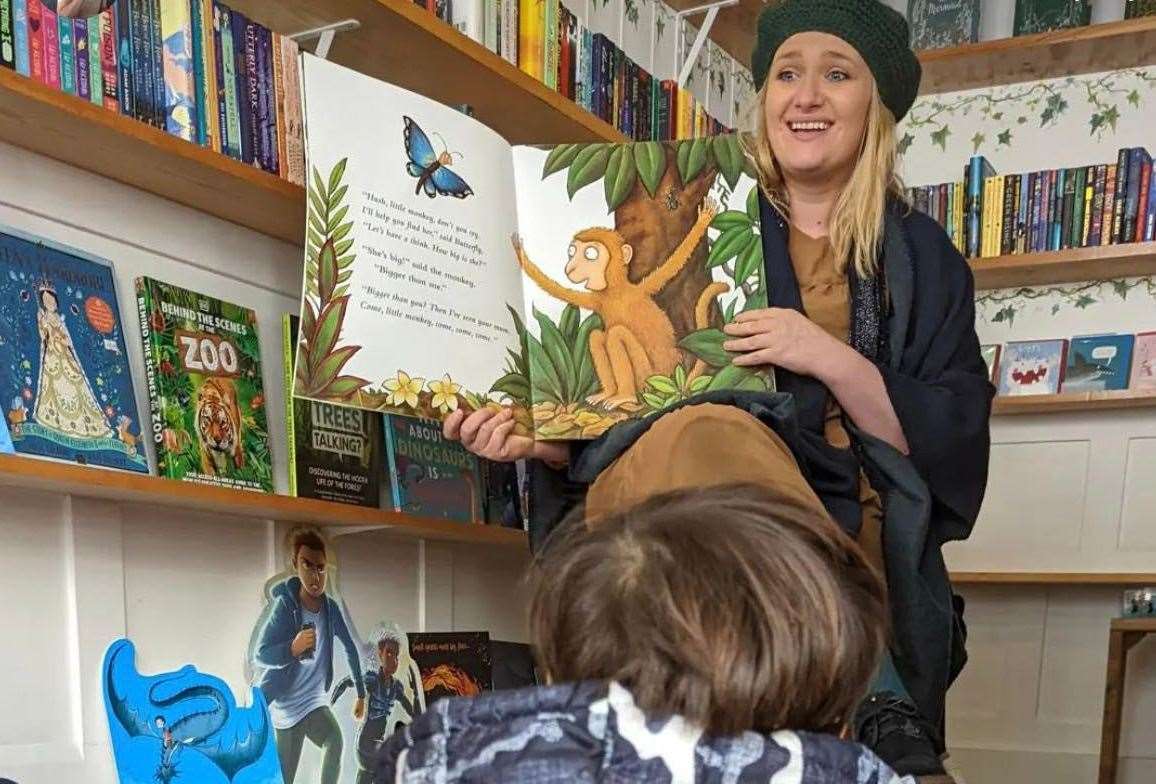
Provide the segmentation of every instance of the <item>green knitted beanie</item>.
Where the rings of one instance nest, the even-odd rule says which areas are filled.
[[[921,65],[909,45],[909,27],[903,15],[877,0],[782,0],[766,8],[759,17],[757,42],[752,55],[752,74],[757,88],[762,88],[775,53],[788,38],[802,32],[822,32],[837,36],[857,50],[872,71],[883,102],[899,121],[905,116],[916,98],[922,73]]]

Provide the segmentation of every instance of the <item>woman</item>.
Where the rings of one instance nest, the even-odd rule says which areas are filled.
[[[936,222],[903,206],[895,172],[895,127],[914,102],[921,72],[903,17],[876,0],[786,0],[763,11],[751,68],[759,88],[754,135],[747,145],[759,173],[766,282],[771,308],[744,314],[727,329],[739,365],[775,365],[780,395],[712,394],[651,422],[625,422],[590,446],[534,443],[513,435],[511,413],[481,412],[447,419],[445,433],[489,460],[532,458],[532,537],[537,541],[576,500],[611,507],[631,496],[687,484],[751,480],[734,472],[776,472],[765,480],[802,499],[812,491],[836,520],[856,537],[886,574],[892,609],[894,662],[860,715],[859,735],[900,773],[940,773],[937,755],[946,689],[964,662],[962,625],[939,551],[943,542],[968,536],[986,488],[991,390],[974,329],[973,281],[968,267]]]
[[[86,373],[82,367],[67,326],[60,311],[57,293],[50,285],[45,284],[37,289],[38,302],[37,323],[40,342],[39,374],[33,420],[43,426],[66,436],[81,439],[91,439],[111,436],[113,431],[93,392]]]

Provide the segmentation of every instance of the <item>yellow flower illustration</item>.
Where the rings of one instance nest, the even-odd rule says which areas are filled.
[[[460,385],[453,382],[447,373],[441,381],[435,380],[428,383],[429,390],[433,393],[432,406],[444,414],[458,409],[458,400],[457,396],[461,389]]]
[[[403,371],[399,370],[397,377],[385,380],[384,387],[388,392],[387,401],[389,405],[397,406],[408,405],[412,408],[417,408],[419,402],[418,397],[425,380],[421,378],[413,378]]]

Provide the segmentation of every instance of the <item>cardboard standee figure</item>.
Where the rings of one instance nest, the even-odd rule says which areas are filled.
[[[334,662],[339,645],[343,650],[357,695],[351,712],[357,721],[365,717],[366,687],[361,663],[362,650],[332,578],[333,552],[316,528],[297,528],[288,533],[287,548],[290,570],[271,578],[265,585],[266,606],[257,621],[250,642],[248,663],[252,670],[252,683],[259,687],[267,700],[285,784],[294,784],[305,741],[321,750],[322,760],[318,784],[339,784],[344,743],[341,727],[331,709],[330,691],[334,685]]]
[[[372,784],[374,765],[379,747],[385,739],[399,728],[408,724],[424,709],[424,697],[421,687],[420,673],[408,652],[405,635],[395,625],[391,627],[381,626],[371,637],[374,653],[367,655],[364,676],[368,699],[368,708],[357,738],[357,751],[358,767],[356,784]],[[334,705],[353,683],[353,677],[347,676],[334,687],[331,700]],[[399,710],[404,713],[404,717],[396,717]],[[407,685],[412,698],[407,696]]]
[[[199,784],[283,784],[265,699],[258,689],[251,689],[251,706],[239,707],[227,683],[188,664],[177,671],[145,676],[136,669],[134,644],[123,638],[111,644],[105,655],[102,670],[102,687],[116,767],[120,784],[171,784],[175,782],[195,782]]]

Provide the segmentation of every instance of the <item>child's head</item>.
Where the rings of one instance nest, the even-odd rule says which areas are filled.
[[[885,588],[854,542],[825,514],[782,503],[762,488],[731,486],[661,496],[587,527],[576,518],[551,538],[532,571],[531,636],[543,669],[553,681],[614,679],[630,688],[638,705],[650,715],[679,714],[719,736],[750,730],[767,733],[783,729],[834,732],[847,723],[873,678],[886,638]]]
[[[380,669],[385,675],[391,676],[395,674],[398,668],[400,652],[400,640],[396,633],[388,630],[381,633],[377,640],[376,644]]]

